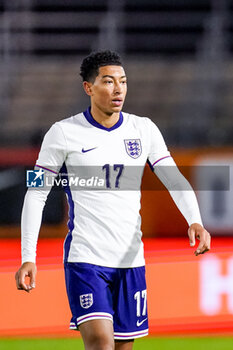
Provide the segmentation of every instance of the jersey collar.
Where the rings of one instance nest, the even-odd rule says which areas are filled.
[[[122,112],[120,112],[119,117],[119,119],[116,124],[115,124],[110,128],[105,127],[96,121],[93,117],[91,113],[91,107],[90,107],[85,111],[83,113],[87,121],[91,124],[96,127],[110,132],[110,131],[114,130],[119,127],[120,127],[123,122],[123,116]]]

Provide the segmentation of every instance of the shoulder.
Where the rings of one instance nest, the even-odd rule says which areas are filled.
[[[147,117],[141,116],[135,114],[123,112],[123,116],[126,120],[131,122],[135,124],[144,125],[150,125],[150,123],[152,123],[151,119]]]
[[[71,126],[78,125],[83,122],[84,116],[83,118],[83,113],[79,113],[75,115],[69,117],[56,122],[56,123],[52,124],[62,128],[67,126]]]
[[[68,136],[66,135],[76,131],[75,125],[79,125],[81,121],[83,115],[84,114],[80,113],[79,114],[63,119],[52,124],[48,131],[46,133],[44,137],[44,143],[47,142],[52,143],[50,142],[57,143],[62,142],[63,139],[64,143],[66,138]]]
[[[82,127],[85,123],[83,113],[79,113],[77,114],[64,119],[60,120],[56,122],[51,126],[50,130],[56,133],[65,135],[68,133],[74,133],[77,131],[77,127]]]
[[[131,125],[142,133],[146,138],[149,143],[154,141],[163,143],[164,142],[162,134],[159,128],[158,127],[150,118],[146,117],[139,116],[134,114],[124,113],[126,120],[127,118],[126,122],[128,121]]]
[[[149,130],[154,127],[156,127],[157,128],[153,121],[149,118],[144,116],[139,116],[135,114],[127,113],[123,112],[123,115],[126,120],[126,122],[128,122],[134,125],[135,127],[140,128],[149,129]]]

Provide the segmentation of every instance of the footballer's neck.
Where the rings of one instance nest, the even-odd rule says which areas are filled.
[[[111,128],[113,126],[118,122],[120,114],[120,112],[108,113],[101,110],[97,107],[95,106],[91,106],[91,114],[94,119],[100,124],[107,128]]]

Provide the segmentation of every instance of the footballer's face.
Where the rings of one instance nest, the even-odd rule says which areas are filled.
[[[115,113],[119,113],[122,109],[127,91],[127,86],[126,75],[124,70],[122,66],[108,65],[110,66],[104,66],[99,68],[99,73],[94,82],[92,83],[88,82],[84,82],[84,88],[85,90],[91,98],[91,102],[92,108],[96,108],[100,111],[108,115],[111,115]]]

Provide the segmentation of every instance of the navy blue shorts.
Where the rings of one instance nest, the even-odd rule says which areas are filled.
[[[70,325],[70,329],[77,330],[79,325],[84,322],[95,319],[107,319],[113,322],[114,332],[114,338],[119,340],[132,339],[148,335],[147,295],[145,276],[145,267],[129,268],[109,268],[86,263],[65,263],[65,276],[67,292],[72,315]]]

